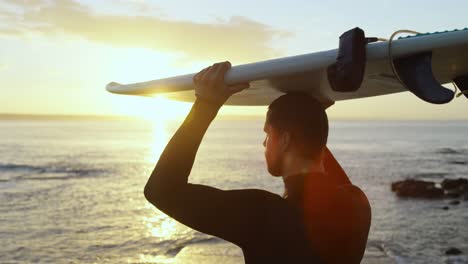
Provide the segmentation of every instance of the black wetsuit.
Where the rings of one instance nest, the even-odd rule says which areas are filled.
[[[300,207],[297,202],[301,198],[293,194],[288,195],[286,199],[276,194],[261,189],[222,190],[208,186],[188,183],[188,178],[191,171],[198,148],[209,125],[215,117],[220,107],[197,99],[186,119],[171,139],[161,156],[145,188],[145,197],[159,209],[176,220],[198,231],[218,237],[238,245],[243,251],[245,263],[320,263],[318,256],[310,244],[305,231],[304,221]],[[220,181],[230,175],[219,175]],[[346,178],[341,178],[345,183],[350,181]],[[286,181],[285,185],[294,184]]]

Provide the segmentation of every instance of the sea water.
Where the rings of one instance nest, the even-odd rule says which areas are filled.
[[[185,246],[196,243],[219,243],[219,239],[193,230],[168,217],[149,204],[143,196],[143,188],[163,148],[181,121],[170,122],[117,120],[24,120],[0,120],[0,263],[171,263],[178,252]],[[330,125],[329,147],[347,172],[353,182],[366,192],[372,207],[372,224],[369,236],[369,245],[376,246],[400,263],[468,263],[468,200],[458,205],[448,205],[450,200],[421,200],[396,198],[389,185],[394,181],[411,178],[439,181],[445,178],[468,177],[468,121],[332,121]],[[260,188],[279,194],[283,192],[282,180],[269,175],[265,167],[263,141],[263,119],[245,120],[215,120],[209,129],[200,147],[189,181],[224,189]],[[464,252],[460,257],[446,257],[444,251],[454,246]]]

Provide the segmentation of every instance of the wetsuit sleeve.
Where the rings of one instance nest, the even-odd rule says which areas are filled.
[[[254,189],[236,190],[222,190],[208,186],[188,183],[188,178],[191,171],[198,148],[209,125],[216,115],[220,107],[197,99],[188,116],[169,142],[162,154],[145,188],[145,195],[148,200],[159,209],[171,217],[184,224],[201,232],[216,236],[241,246],[261,235],[266,215],[266,209],[275,195],[266,191]],[[221,179],[230,175],[219,175]]]

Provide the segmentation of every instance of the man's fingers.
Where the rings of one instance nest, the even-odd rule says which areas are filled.
[[[230,67],[231,69],[231,65],[230,62],[226,61],[227,62],[216,63],[204,69],[198,73],[193,77],[193,81],[196,82],[202,81],[203,82],[214,82],[218,83],[220,82],[224,84],[224,78],[225,74]]]
[[[206,68],[205,68],[196,74],[194,75],[193,80],[195,82],[196,82],[200,81],[203,73],[207,71],[209,67],[208,67]]]
[[[216,69],[214,69],[215,73],[214,74],[215,81],[218,83],[223,83],[224,85],[224,78],[227,71],[230,67],[230,63],[224,62],[220,63],[215,64],[217,65]]]
[[[210,67],[208,67],[201,71],[200,74],[199,80],[202,82],[205,82],[207,78],[208,74],[210,71],[212,67],[211,65]]]
[[[219,68],[220,70],[221,65],[220,63],[217,63],[213,64],[212,68],[208,77],[211,83],[212,82],[216,82],[218,79],[218,75],[217,77],[219,70],[220,72]]]
[[[224,62],[216,63],[211,66],[204,69],[195,75],[193,78],[195,85],[195,91],[196,95],[206,96],[210,97],[224,101],[231,95],[235,93],[239,92],[249,87],[249,83],[244,83],[236,84],[231,86],[227,86],[224,82],[225,75],[227,71],[231,68],[231,63],[227,61]]]

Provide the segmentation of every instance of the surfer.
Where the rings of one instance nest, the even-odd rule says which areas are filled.
[[[328,121],[324,106],[306,94],[288,94],[281,96],[270,104],[264,127],[266,137],[263,142],[268,172],[274,176],[283,178],[285,189],[283,196],[259,189],[222,190],[204,185],[187,183],[198,148],[206,131],[221,107],[231,95],[249,87],[248,83],[229,86],[224,84],[224,76],[231,66],[229,62],[215,64],[204,69],[194,76],[196,99],[189,114],[167,145],[160,158],[145,187],[144,193],[146,198],[160,210],[183,224],[201,232],[218,237],[238,245],[243,251],[245,263],[359,263],[363,257],[370,225],[371,212],[367,198],[359,188],[351,183],[344,171],[326,146],[328,135]],[[219,175],[220,180],[230,175]]]

